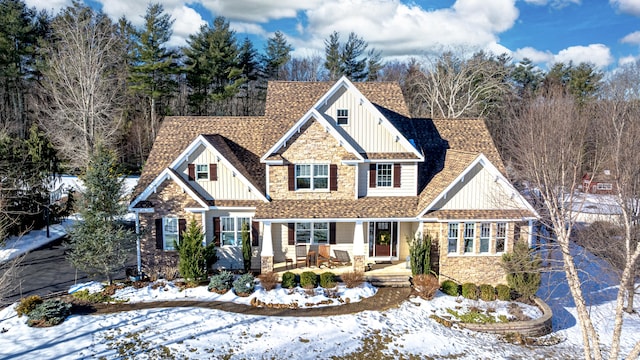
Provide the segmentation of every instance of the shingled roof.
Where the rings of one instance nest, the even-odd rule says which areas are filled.
[[[415,216],[429,204],[482,152],[503,174],[504,166],[483,120],[479,119],[411,119],[398,83],[370,82],[353,84],[425,157],[424,163],[419,164],[419,180],[418,197],[375,197],[352,200],[275,200],[268,203],[250,202],[257,206],[256,218],[345,218],[370,217],[374,218]],[[201,134],[210,143],[260,191],[265,194],[265,166],[259,159],[315,104],[331,89],[335,82],[277,82],[269,82],[264,116],[248,117],[204,117],[200,116],[166,117],[163,123],[133,195],[138,195]],[[370,153],[361,155],[369,159],[415,159],[415,153]],[[217,199],[214,204],[219,205],[226,200]]]

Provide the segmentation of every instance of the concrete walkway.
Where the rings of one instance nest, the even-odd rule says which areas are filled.
[[[293,316],[297,317],[320,316],[329,316],[351,314],[363,311],[382,311],[396,307],[410,296],[411,288],[400,288],[384,287],[378,289],[376,294],[359,302],[341,305],[299,309],[285,309],[261,308],[227,302],[209,301],[166,301],[156,302],[112,304],[92,304],[78,309],[73,312],[84,314],[105,314],[117,312],[158,308],[181,307],[197,307],[214,309],[241,314],[263,316]]]

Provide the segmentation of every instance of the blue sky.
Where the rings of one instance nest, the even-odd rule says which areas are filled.
[[[640,0],[384,0],[193,0],[188,2],[177,0],[158,0],[175,20],[171,45],[184,46],[189,35],[198,31],[199,26],[219,15],[227,17],[240,40],[247,36],[253,41],[257,49],[262,50],[265,40],[277,30],[283,31],[294,48],[294,56],[323,55],[323,42],[333,30],[338,31],[345,37],[352,30],[365,39],[388,59],[415,57],[439,53],[445,50],[485,50],[497,53],[508,53],[515,61],[528,57],[544,69],[554,62],[590,62],[604,70],[611,70],[622,64],[640,59]],[[147,3],[139,0],[83,0],[88,4],[101,10],[114,19],[124,15],[137,26],[141,24]],[[71,4],[71,0],[26,0],[27,5],[55,12]]]

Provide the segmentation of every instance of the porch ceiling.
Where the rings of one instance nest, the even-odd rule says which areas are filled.
[[[465,219],[513,219],[534,218],[536,214],[532,214],[530,211],[518,209],[508,210],[494,209],[496,210],[438,210],[426,213],[423,217],[430,218],[437,218],[440,220],[451,220],[456,219],[460,220]]]

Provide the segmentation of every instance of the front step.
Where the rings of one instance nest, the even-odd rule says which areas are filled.
[[[373,285],[377,287],[411,287],[410,277],[406,275],[365,275],[366,280]]]

